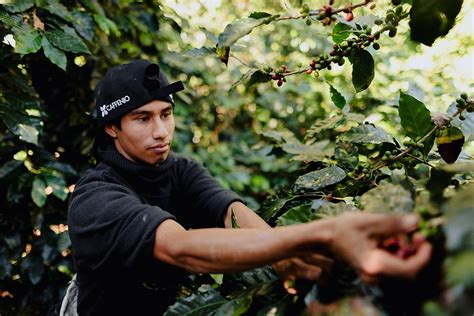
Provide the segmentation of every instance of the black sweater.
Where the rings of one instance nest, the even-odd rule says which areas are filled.
[[[110,147],[99,152],[103,160],[93,169],[87,171],[78,182],[70,199],[68,216],[69,234],[72,242],[74,263],[78,274],[79,292],[78,311],[80,315],[143,315],[147,314],[160,315],[174,299],[176,287],[186,274],[183,270],[157,261],[153,256],[154,239],[157,226],[166,219],[176,220],[187,229],[224,226],[223,220],[229,204],[235,201],[242,201],[235,193],[225,190],[203,167],[193,160],[172,153],[163,164],[157,167],[129,161],[114,149]]]

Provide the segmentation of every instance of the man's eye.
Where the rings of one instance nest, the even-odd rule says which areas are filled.
[[[170,112],[166,112],[161,115],[166,118],[170,116],[172,113]]]
[[[138,117],[137,120],[141,122],[145,122],[149,120],[149,118],[147,117]]]

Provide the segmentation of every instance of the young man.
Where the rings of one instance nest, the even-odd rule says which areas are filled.
[[[157,65],[144,60],[137,61],[110,69],[96,88],[96,104],[101,130],[96,140],[95,150],[100,160],[98,165],[84,174],[77,184],[70,201],[68,222],[79,289],[78,309],[79,315],[96,315],[119,314],[131,315],[160,314],[173,302],[176,288],[188,273],[221,273],[241,271],[270,264],[283,279],[292,278],[321,279],[329,271],[332,260],[321,254],[331,253],[353,265],[368,280],[375,280],[380,276],[414,277],[429,259],[431,249],[428,243],[421,242],[416,254],[408,259],[403,260],[377,248],[373,240],[373,236],[406,233],[416,228],[418,218],[410,216],[392,216],[356,213],[289,227],[271,228],[242,202],[237,195],[222,188],[201,165],[190,159],[170,152],[175,125],[172,94],[184,89],[181,82],[169,84]],[[230,229],[232,211],[241,229]]]

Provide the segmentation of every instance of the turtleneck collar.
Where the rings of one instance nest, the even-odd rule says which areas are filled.
[[[108,145],[107,147],[98,149],[99,156],[102,158],[103,162],[117,170],[133,186],[135,187],[140,191],[148,195],[151,194],[153,195],[159,193],[160,189],[162,189],[169,186],[169,171],[174,166],[176,159],[171,153],[164,162],[157,166],[147,164],[139,162],[130,161],[117,151],[114,145]]]

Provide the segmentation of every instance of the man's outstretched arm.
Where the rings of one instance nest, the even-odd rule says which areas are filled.
[[[238,272],[274,263],[286,258],[297,257],[319,250],[329,250],[351,264],[363,274],[370,276],[389,275],[400,277],[414,277],[421,268],[430,260],[431,248],[428,243],[421,243],[416,254],[404,260],[378,248],[373,238],[379,235],[389,235],[410,232],[416,227],[417,221],[413,216],[385,215],[357,213],[352,213],[325,220],[319,220],[304,224],[268,229],[249,228],[235,229],[225,229],[217,228],[186,230],[174,220],[166,220],[157,227],[155,241],[154,256],[159,260],[185,269],[192,272],[207,273]]]

